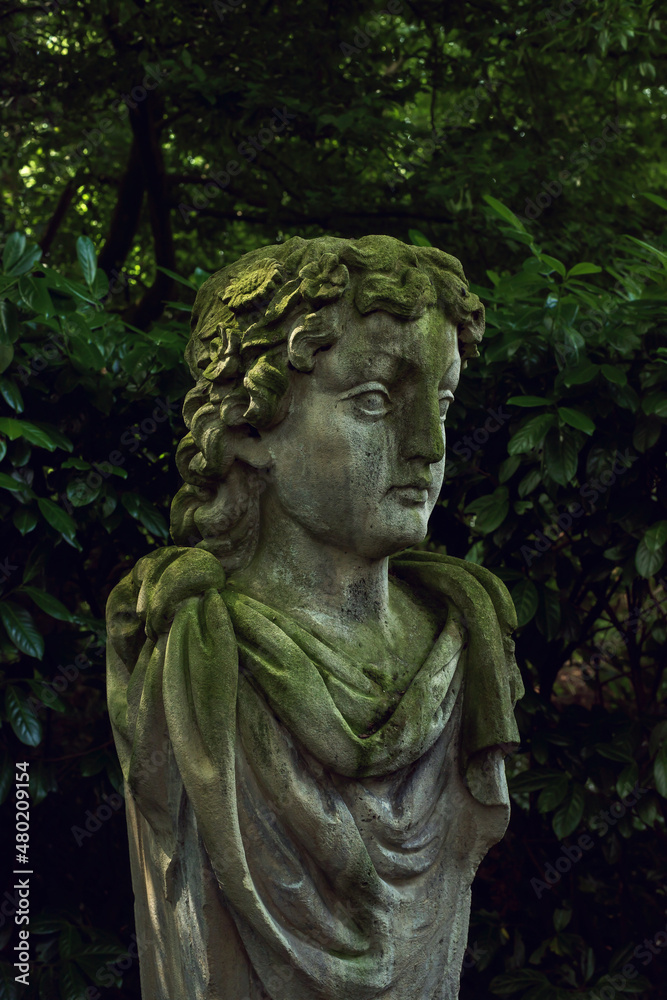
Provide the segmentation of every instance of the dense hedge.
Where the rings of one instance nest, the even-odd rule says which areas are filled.
[[[514,809],[508,837],[491,851],[477,878],[462,998],[496,995],[537,999],[594,996],[594,989],[640,994],[665,978],[660,945],[644,946],[665,925],[665,799],[667,795],[667,718],[665,714],[666,484],[667,352],[663,320],[667,297],[667,252],[633,238],[618,238],[608,282],[596,262],[557,259],[543,253],[526,226],[495,198],[486,197],[487,210],[511,256],[526,254],[520,269],[488,270],[488,287],[473,286],[487,304],[488,330],[482,357],[468,366],[448,418],[448,473],[427,544],[491,567],[508,585],[518,610],[517,654],[528,692],[517,710],[523,746],[507,763]],[[110,590],[141,554],[167,542],[168,504],[179,483],[172,456],[182,431],[180,404],[190,383],[182,360],[192,299],[206,272],[179,279],[183,302],[173,302],[148,333],[134,327],[111,309],[107,283],[88,238],[77,240],[78,263],[59,270],[41,263],[39,249],[16,232],[5,244],[0,282],[0,387],[8,415],[0,417],[0,506],[5,525],[0,606],[3,825],[12,835],[16,762],[30,762],[32,974],[26,998],[138,997],[138,980],[121,781],[105,706],[103,607]],[[7,957],[0,974],[0,997],[15,997],[11,954],[18,901],[9,889],[0,908],[0,939]],[[667,210],[667,202],[651,195],[656,211]],[[411,231],[413,243],[428,242],[420,231]]]

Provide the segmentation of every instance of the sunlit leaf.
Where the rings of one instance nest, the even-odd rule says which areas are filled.
[[[76,242],[77,255],[80,267],[87,285],[91,289],[95,278],[97,270],[97,259],[94,245],[88,236],[79,236]]]

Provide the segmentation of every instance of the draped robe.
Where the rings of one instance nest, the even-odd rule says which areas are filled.
[[[483,567],[451,557],[415,550],[390,560],[390,573],[443,607],[444,627],[403,693],[392,697],[348,656],[317,638],[290,617],[229,587],[211,588],[181,601],[168,632],[147,639],[137,607],[137,585],[129,575],[116,586],[108,601],[108,699],[114,735],[124,777],[143,998],[155,1000],[456,1000],[467,937],[471,881],[485,853],[504,835],[510,814],[503,759],[520,741],[512,709],[523,690],[510,634],[516,626],[515,610],[504,584]]]

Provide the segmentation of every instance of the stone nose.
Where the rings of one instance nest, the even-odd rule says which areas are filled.
[[[430,398],[430,394],[414,400],[413,405],[406,408],[403,415],[402,456],[409,461],[420,459],[430,465],[438,463],[445,457],[445,446],[444,427],[440,413],[440,402],[437,396]]]

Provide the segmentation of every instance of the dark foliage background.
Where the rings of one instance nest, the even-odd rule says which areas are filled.
[[[382,8],[371,3],[132,0],[17,2],[0,9],[2,229],[4,247],[0,280],[0,508],[4,526],[0,554],[0,692],[5,896],[0,904],[0,998],[138,998],[138,964],[132,953],[133,912],[120,779],[105,706],[103,606],[112,587],[143,553],[167,542],[167,506],[179,483],[172,456],[183,429],[179,405],[189,385],[182,359],[194,292],[208,274],[253,248],[295,236],[385,234],[455,253],[487,306],[488,332],[482,359],[469,365],[450,413],[447,479],[427,544],[491,567],[508,584],[518,611],[517,654],[528,692],[517,712],[524,743],[508,763],[513,804],[510,832],[488,855],[476,880],[462,997],[511,996],[518,1000],[667,995],[666,875],[667,717],[665,712],[667,371],[664,123],[666,42],[659,4],[645,0],[557,0],[552,8],[526,0],[483,0],[446,6],[437,0],[393,0]],[[30,764],[31,987],[15,991],[13,861],[16,763]]]

